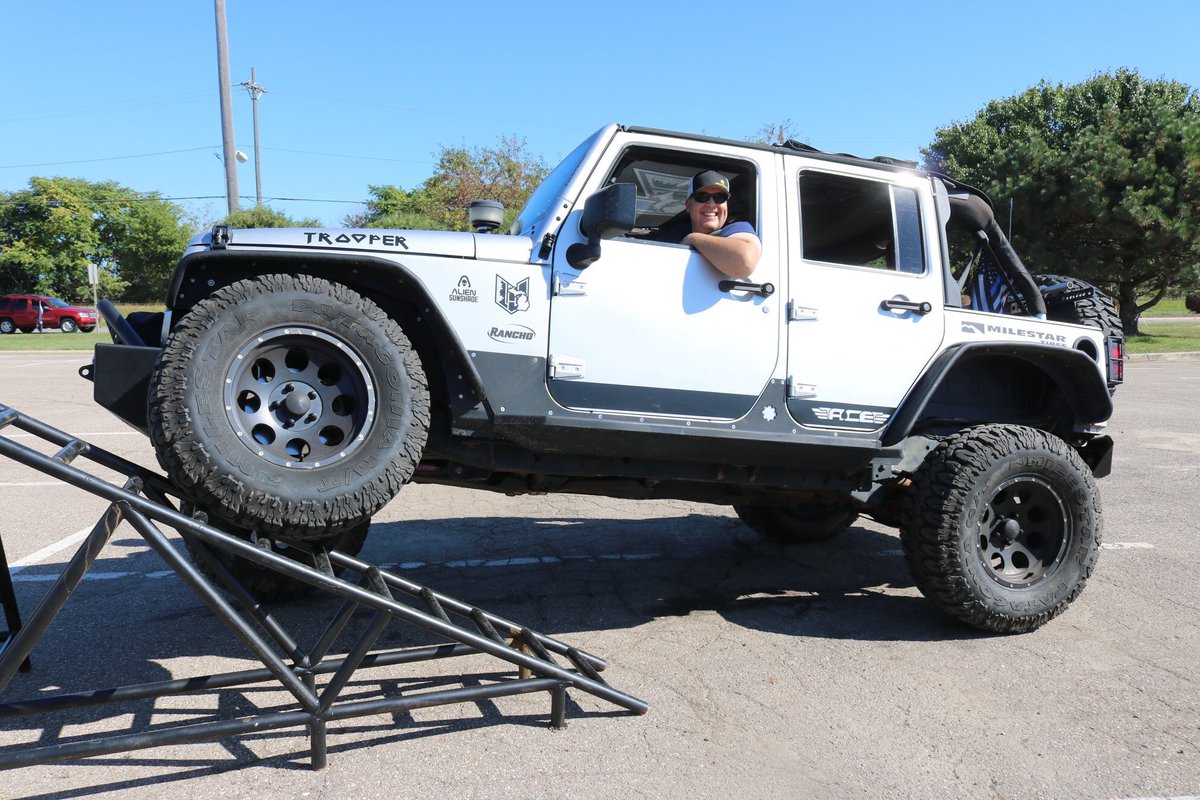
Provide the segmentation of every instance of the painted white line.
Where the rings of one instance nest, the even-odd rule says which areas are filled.
[[[51,486],[70,486],[60,481],[42,481],[38,482],[0,482],[0,488],[11,487],[28,487]]]
[[[10,571],[14,577],[26,567],[34,565],[55,554],[80,543],[93,529],[89,527],[81,530],[53,544],[47,546],[10,564]],[[58,577],[52,575],[52,579]]]
[[[664,557],[662,553],[637,553],[633,554],[608,554],[593,556],[577,556],[563,557],[547,556],[489,560],[461,560],[442,562],[407,562],[379,565],[383,570],[410,571],[435,568],[459,569],[464,568],[523,566],[541,564],[558,564],[568,560],[574,561],[579,560],[644,560]],[[87,529],[21,560],[12,566],[13,582],[36,583],[54,582],[59,577],[57,573],[49,574],[18,574],[23,567],[32,565],[35,558],[48,556],[81,540],[92,529]],[[157,570],[149,572],[88,572],[83,580],[113,580],[127,578],[161,579],[175,577],[173,570]]]
[[[144,436],[144,434],[134,430],[123,430],[119,431],[107,431],[70,434],[76,438],[86,439],[95,437],[106,436]],[[6,434],[7,438],[17,439],[22,438],[40,438],[36,434],[26,433],[16,433],[12,434]]]
[[[1147,542],[1114,542],[1112,543],[1103,543],[1100,545],[1101,549],[1112,550],[1145,549],[1154,549],[1154,545]]]

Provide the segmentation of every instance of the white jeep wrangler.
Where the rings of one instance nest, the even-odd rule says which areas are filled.
[[[577,146],[536,190],[507,235],[489,232],[496,218],[479,220],[478,233],[339,229],[214,230],[193,240],[171,279],[163,319],[123,318],[103,302],[116,343],[98,346],[88,373],[98,402],[150,435],[161,464],[189,506],[250,537],[358,548],[372,516],[412,480],[519,493],[572,492],[631,498],[677,498],[729,505],[755,530],[784,542],[825,538],[865,515],[899,529],[916,584],[938,606],[971,625],[994,631],[1030,631],[1059,613],[1079,594],[1097,559],[1102,517],[1094,479],[1109,471],[1112,440],[1101,434],[1122,369],[1123,339],[1111,302],[1085,283],[1055,276],[1031,276],[1016,256],[979,191],[904,163],[821,153],[803,145],[769,146],[609,124]],[[731,179],[730,218],[751,222],[762,242],[762,259],[750,279],[727,279],[692,248],[643,238],[681,212],[692,174],[713,168]],[[234,565],[252,578],[255,564]]]

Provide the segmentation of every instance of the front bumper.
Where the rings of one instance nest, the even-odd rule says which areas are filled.
[[[93,363],[80,368],[81,376],[93,382],[93,399],[100,405],[134,428],[148,435],[148,403],[149,381],[156,360],[160,351],[159,347],[132,346],[120,344],[96,344]]]

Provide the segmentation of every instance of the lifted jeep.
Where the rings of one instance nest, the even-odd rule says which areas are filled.
[[[150,436],[161,465],[193,508],[247,536],[358,548],[374,515],[411,479],[511,493],[575,492],[629,498],[676,498],[730,505],[751,529],[785,542],[836,535],[862,514],[898,529],[920,591],[950,614],[987,631],[1028,631],[1057,615],[1079,594],[1097,559],[1102,515],[1094,480],[1109,471],[1112,440],[1101,434],[1122,374],[1123,338],[1111,302],[1088,284],[1056,276],[1031,276],[1016,256],[980,191],[901,162],[823,153],[795,143],[775,147],[610,124],[578,145],[535,191],[507,235],[496,234],[495,204],[479,203],[478,233],[325,229],[233,230],[220,226],[192,241],[171,279],[164,316],[123,318],[104,302],[115,344],[97,346],[91,375],[97,401]],[[762,259],[749,280],[727,279],[692,248],[645,238],[679,218],[692,173],[716,168],[731,179],[730,218],[751,222],[762,241]]]

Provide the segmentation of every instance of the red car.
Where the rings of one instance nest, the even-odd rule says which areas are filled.
[[[67,333],[79,331],[89,332],[97,326],[97,314],[93,309],[71,305],[58,298],[36,295],[0,295],[0,333],[5,334],[13,333],[17,330],[28,333],[37,329],[40,304],[43,328],[58,328]]]

